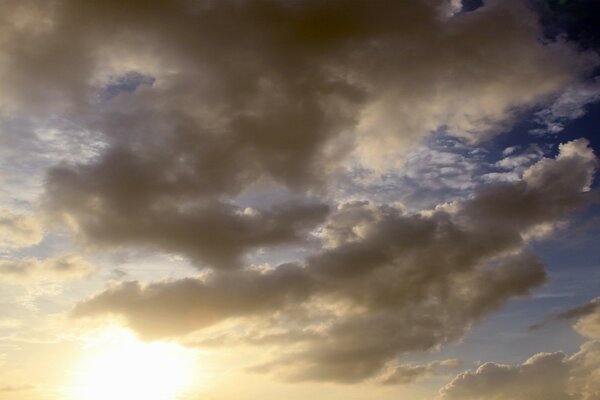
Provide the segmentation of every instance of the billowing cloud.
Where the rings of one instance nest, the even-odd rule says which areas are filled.
[[[514,366],[492,363],[486,363],[473,372],[468,372],[458,375],[452,382],[442,389],[439,399],[448,400],[529,400],[533,398],[541,398],[551,400],[596,400],[600,391],[600,342],[592,341],[584,344],[579,352],[570,357],[561,352],[553,353],[540,353],[530,358],[522,364]]]
[[[506,365],[489,362],[482,365],[476,370],[460,374],[440,391],[438,400],[529,400],[535,398],[558,400],[595,400],[600,398],[600,332],[600,309],[597,305],[598,298],[587,304],[556,315],[560,319],[578,318],[575,327],[580,333],[593,339],[583,344],[576,354],[568,356],[561,352],[536,354],[520,365]]]
[[[596,298],[588,304],[594,304],[596,307],[590,307],[586,308],[586,312],[579,318],[574,327],[581,335],[600,340],[600,298]]]
[[[82,317],[110,313],[124,316],[132,328],[147,338],[181,335],[228,321],[238,321],[242,330],[254,322],[268,320],[270,326],[261,333],[276,332],[291,339],[277,358],[255,367],[263,371],[274,371],[286,379],[355,382],[378,375],[396,356],[414,351],[424,351],[461,338],[472,325],[513,297],[525,295],[545,281],[545,274],[540,260],[525,247],[531,230],[563,220],[581,204],[596,167],[596,159],[584,139],[562,144],[556,159],[543,159],[526,170],[522,181],[488,186],[471,199],[427,213],[409,214],[397,207],[360,202],[343,204],[330,214],[321,232],[325,247],[304,261],[280,266],[269,270],[251,269],[214,273],[206,278],[154,283],[145,287],[135,282],[118,285],[78,305],[74,313]]]
[[[386,160],[387,151],[397,152],[442,127],[451,134],[477,141],[509,126],[517,109],[531,107],[578,78],[591,63],[565,42],[543,42],[534,14],[519,2],[491,1],[477,11],[449,17],[439,10],[444,2],[415,2],[384,7],[360,0],[345,4],[310,2],[291,4],[282,1],[197,3],[163,1],[123,4],[119,2],[84,3],[66,0],[45,4],[33,2],[6,2],[6,41],[1,48],[6,57],[3,80],[6,109],[57,108],[83,130],[102,133],[108,146],[102,157],[86,164],[57,167],[48,175],[48,207],[75,224],[91,242],[115,236],[127,242],[150,242],[165,251],[191,252],[178,238],[166,243],[145,234],[176,229],[175,238],[197,234],[207,208],[229,213],[219,201],[268,182],[296,189],[321,187],[354,160],[373,168]],[[230,260],[208,253],[208,263],[235,263],[234,258],[254,246],[264,246],[268,240],[242,237],[240,248],[223,250],[234,253]],[[219,246],[219,242],[195,249],[201,254]],[[186,222],[167,227],[161,218]]]
[[[328,206],[320,203],[289,203],[263,211],[240,207],[222,202],[214,202],[177,207],[167,204],[163,205],[147,204],[151,197],[146,198],[138,185],[145,185],[141,179],[128,181],[130,177],[122,177],[126,182],[119,182],[118,174],[115,170],[115,176],[105,183],[113,187],[115,198],[100,197],[95,190],[103,181],[83,181],[79,175],[62,175],[60,185],[56,181],[49,188],[52,194],[52,201],[64,210],[63,215],[76,231],[82,234],[93,246],[141,246],[160,251],[175,252],[188,256],[200,266],[206,265],[220,269],[234,269],[239,267],[243,257],[249,250],[288,244],[306,244],[309,232],[322,222],[328,211]],[[67,186],[74,182],[82,182],[75,193]],[[139,196],[140,202],[133,200]]]
[[[264,274],[258,271],[237,271],[214,275],[206,280],[191,278],[173,282],[159,283],[143,286],[136,282],[127,282],[119,285],[78,306],[75,311],[75,315],[92,315],[108,311],[129,316],[132,327],[144,335],[153,338],[186,333],[234,317],[269,313],[285,307],[286,305],[305,300],[313,284],[302,269],[295,265],[281,266],[270,273]]]
[[[79,278],[89,275],[93,270],[90,264],[78,256],[73,256],[67,255],[42,259],[32,258],[10,259],[4,259],[0,260],[0,282],[17,283],[30,283],[38,281],[58,281]]]
[[[462,366],[462,361],[455,359],[446,359],[448,360],[435,361],[425,364],[403,364],[390,368],[388,372],[383,375],[381,382],[386,385],[407,384],[417,381],[438,373],[438,369],[451,368],[456,368]]]
[[[470,161],[448,151],[423,150],[415,171],[404,170],[408,178],[418,182],[435,165],[426,185],[433,194],[451,189],[462,194],[459,200],[410,213],[393,199],[389,204],[338,195],[357,170],[383,176],[402,167],[405,154],[436,133],[473,146],[511,128],[523,111],[543,109],[537,121],[548,125],[581,115],[585,103],[597,100],[596,91],[572,93],[599,64],[598,56],[583,52],[564,38],[546,38],[535,11],[519,0],[489,0],[476,10],[462,13],[462,1],[434,0],[382,3],[374,1],[237,1],[151,0],[147,1],[9,0],[0,3],[0,120],[9,132],[1,142],[19,149],[51,148],[45,161],[31,164],[46,170],[40,209],[47,221],[65,224],[88,248],[131,247],[186,256],[202,275],[145,284],[135,281],[117,284],[77,305],[73,314],[87,318],[115,314],[146,339],[205,333],[229,323],[238,343],[270,345],[275,351],[251,368],[287,379],[354,383],[383,377],[407,353],[432,350],[461,339],[471,327],[512,298],[527,295],[547,280],[543,265],[527,244],[540,231],[549,232],[583,204],[596,167],[596,158],[584,139],[563,144],[556,158],[509,154],[496,165],[502,175],[488,176],[488,185],[475,192]],[[54,279],[81,276],[90,268],[78,258],[1,260],[0,277],[7,280]],[[10,248],[33,244],[41,238],[32,221],[8,214],[0,219],[0,237]],[[398,383],[424,377],[440,364],[398,366],[386,379]],[[259,268],[248,267],[262,252],[285,249],[288,260]],[[243,200],[269,190],[286,193],[267,204],[249,205]],[[566,364],[570,358],[553,355],[547,363]],[[10,175],[13,181],[30,173],[25,167]]]

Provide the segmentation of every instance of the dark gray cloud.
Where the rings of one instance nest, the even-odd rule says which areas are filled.
[[[327,205],[316,203],[289,203],[262,211],[242,208],[223,202],[191,203],[179,206],[172,204],[146,204],[152,197],[144,197],[145,188],[143,178],[137,180],[133,177],[121,176],[116,170],[114,177],[107,182],[100,180],[87,180],[66,170],[54,170],[53,175],[56,179],[47,187],[53,203],[65,211],[60,216],[65,217],[73,229],[84,237],[94,246],[142,246],[158,251],[176,252],[189,257],[199,266],[208,266],[221,269],[234,269],[240,266],[243,257],[246,252],[264,247],[291,244],[305,244],[309,240],[308,233],[323,221],[328,211]],[[104,182],[111,188],[103,187]]]
[[[185,255],[197,266],[211,269],[204,277],[142,284],[135,282],[120,283],[75,307],[76,316],[120,315],[146,339],[182,335],[231,323],[268,325],[260,336],[239,334],[241,343],[280,343],[276,357],[255,367],[291,380],[357,382],[380,375],[402,354],[433,349],[464,336],[471,326],[515,296],[523,296],[546,280],[541,262],[527,247],[527,240],[540,229],[549,230],[578,208],[591,181],[596,161],[585,140],[563,144],[557,159],[543,159],[524,171],[522,180],[485,187],[471,198],[417,214],[406,213],[401,206],[345,201],[334,205],[340,177],[355,167],[381,172],[401,165],[400,155],[439,129],[474,144],[508,129],[521,111],[552,101],[598,64],[597,58],[580,52],[565,40],[543,41],[536,14],[520,1],[491,0],[474,12],[456,13],[457,2],[437,1],[386,2],[354,0],[335,2],[150,0],[146,1],[9,1],[0,4],[0,117],[26,115],[35,122],[58,114],[96,143],[93,153],[82,159],[68,157],[47,172],[42,206],[44,214],[68,225],[87,246],[136,246]],[[243,267],[251,253],[278,246],[313,251],[305,259],[263,270]],[[269,207],[247,208],[239,199],[264,189],[280,188],[304,200],[286,200]],[[424,371],[397,370],[396,382]]]
[[[256,366],[254,370],[275,372],[285,379],[355,382],[379,375],[399,355],[415,351],[424,351],[461,338],[472,325],[513,297],[525,295],[546,280],[541,261],[525,248],[528,235],[542,225],[552,225],[564,219],[579,206],[595,169],[596,160],[583,139],[562,145],[557,159],[543,159],[526,170],[524,181],[490,186],[464,202],[419,215],[407,214],[397,207],[358,202],[341,205],[328,218],[321,232],[326,247],[319,253],[308,257],[304,263],[286,264],[270,270],[245,269],[229,272],[216,272],[208,278],[156,283],[145,287],[133,282],[117,286],[77,306],[75,315],[92,316],[110,313],[125,316],[131,327],[147,338],[181,335],[227,321],[250,325],[270,318],[270,330],[280,332],[272,344],[284,343],[275,359]],[[257,343],[257,335],[237,338],[242,342]],[[267,333],[262,343],[269,344]]]
[[[57,0],[49,3],[32,1],[3,3],[5,40],[0,48],[6,62],[0,65],[2,104],[16,116],[25,111],[35,119],[59,114],[87,133],[100,133],[105,144],[100,154],[81,163],[72,162],[50,169],[46,181],[45,210],[69,224],[90,244],[146,245],[161,251],[181,253],[215,268],[236,268],[246,253],[272,245],[302,243],[306,233],[322,221],[325,206],[287,205],[287,211],[267,210],[257,216],[242,216],[233,204],[238,196],[266,186],[282,186],[294,193],[304,193],[325,198],[335,190],[339,174],[357,163],[369,168],[383,168],[405,150],[443,126],[450,134],[475,142],[508,128],[518,110],[532,107],[577,80],[593,64],[565,41],[543,42],[535,14],[518,1],[491,1],[477,11],[451,16],[446,1],[416,1],[383,6],[376,2],[353,0],[342,5],[336,2],[234,1],[205,2],[156,0],[143,2]]]

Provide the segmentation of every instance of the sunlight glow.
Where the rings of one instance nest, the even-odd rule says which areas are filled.
[[[134,399],[155,400],[177,400],[190,388],[197,372],[194,367],[196,355],[193,351],[172,343],[159,342],[147,343],[141,342],[127,330],[116,328],[107,331],[100,335],[90,339],[88,343],[89,349],[88,355],[73,373],[72,400],[130,400]]]

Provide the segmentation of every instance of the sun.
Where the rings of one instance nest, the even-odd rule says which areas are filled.
[[[112,328],[88,341],[88,354],[73,372],[72,395],[71,400],[130,400],[134,399],[155,400],[176,400],[186,392],[194,381],[198,372],[195,366],[196,357],[195,352],[173,343],[158,342],[148,343],[141,342],[127,330],[119,328]]]

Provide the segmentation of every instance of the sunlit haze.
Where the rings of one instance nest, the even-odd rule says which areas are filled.
[[[72,400],[103,400],[107,399],[122,400],[140,399],[155,400],[170,400],[178,398],[190,389],[192,382],[201,380],[201,372],[197,368],[194,352],[172,343],[155,342],[151,343],[143,343],[136,339],[134,335],[122,329],[113,328],[96,337],[90,339],[82,360],[73,369]]]

